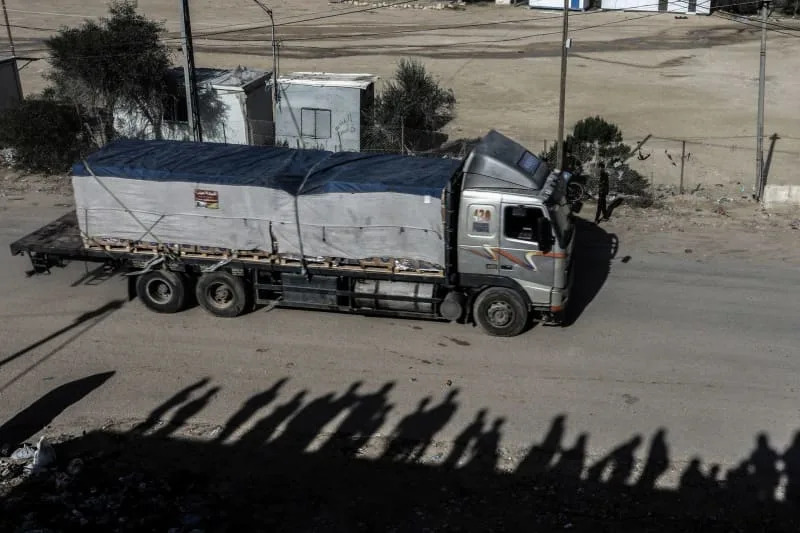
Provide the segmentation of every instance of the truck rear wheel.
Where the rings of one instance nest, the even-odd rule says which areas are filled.
[[[183,309],[186,303],[186,278],[180,274],[165,270],[158,270],[139,275],[136,285],[136,290],[139,297],[148,308],[154,311],[162,313],[175,313]]]
[[[513,290],[500,287],[493,287],[485,290],[477,296],[474,306],[474,315],[477,322],[486,333],[493,336],[512,337],[521,333],[528,324],[528,311],[523,299]]]
[[[226,272],[221,271],[204,274],[197,283],[195,293],[198,303],[207,311],[216,316],[228,318],[239,316],[245,310],[248,300],[246,288],[243,280]]]

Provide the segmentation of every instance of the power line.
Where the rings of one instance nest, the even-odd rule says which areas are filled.
[[[481,44],[492,44],[522,40],[551,35],[560,34],[562,30],[525,35],[517,37],[491,40],[468,41],[464,41],[452,43],[410,45],[404,47],[406,48],[415,49],[436,47],[437,48]],[[666,13],[656,12],[602,23],[574,28],[572,31],[583,31],[625,22],[658,16]],[[137,54],[124,53],[126,54],[111,54],[79,56],[88,58],[97,57],[114,57],[134,55]],[[327,49],[331,47],[327,46],[312,46],[301,45],[292,47],[295,49]],[[47,51],[47,49],[29,50],[30,51]]]
[[[723,15],[724,12],[717,12],[712,14],[712,15],[727,21],[734,22],[750,27],[761,29],[761,23],[750,23],[733,17],[726,13]],[[768,22],[766,23],[768,30],[783,35],[798,38],[800,34],[790,33],[775,28],[773,23]],[[800,30],[790,30],[793,31],[800,31]]]
[[[533,21],[542,21],[552,19],[561,19],[560,15],[556,16],[532,17],[517,19],[498,20],[485,22],[437,26],[421,28],[414,28],[377,32],[349,34],[335,34],[322,37],[316,36],[301,38],[287,38],[282,40],[287,42],[292,41],[312,40],[344,38],[379,37],[393,35],[416,33],[423,33],[433,31],[456,29],[464,29],[497,25],[511,24],[515,24]],[[594,12],[588,12],[580,13],[580,15],[586,15],[600,13],[601,11]],[[210,37],[202,37],[208,40],[224,40]],[[245,39],[248,40],[259,40],[257,39]]]
[[[312,17],[296,20],[280,23],[275,25],[276,27],[318,20],[324,20],[340,16],[377,10],[391,7],[402,4],[407,4],[416,2],[418,0],[400,0],[392,3],[374,6],[371,7],[324,15],[316,17]],[[227,30],[218,30],[197,35],[196,38],[203,38],[209,35],[219,35],[241,31],[243,29],[229,29]],[[269,27],[269,25],[261,25],[248,29],[261,29]]]
[[[35,27],[16,24],[8,24],[7,27],[20,29],[24,29],[32,31],[49,32],[55,32],[60,30],[49,28]]]
[[[376,10],[391,7],[396,5],[413,3],[418,0],[402,0],[388,4],[381,5],[355,10],[330,14],[330,13],[323,16],[306,18],[297,20],[293,20],[277,24],[274,26],[281,26],[317,20],[322,20],[339,16]],[[195,34],[194,38],[203,38],[208,35],[218,35],[248,30],[261,29],[268,27],[270,25],[258,25],[247,28],[240,28],[225,30],[221,30],[210,32],[203,34]],[[36,31],[59,31],[59,30],[51,28],[37,28]],[[172,41],[181,39],[178,37],[166,37],[164,41],[170,40]],[[57,15],[57,13],[48,13],[38,12],[41,14],[50,14]]]
[[[727,12],[724,10],[720,10],[716,12],[722,14],[737,22],[751,22],[761,24],[761,19],[756,19],[749,16],[745,16]],[[777,22],[769,22],[768,20],[767,24],[775,27],[779,29],[783,29],[789,31],[800,32],[800,28],[781,24]],[[745,19],[744,21],[740,19]]]
[[[461,24],[394,30],[383,32],[358,33],[350,34],[336,34],[321,36],[316,36],[289,38],[282,39],[282,41],[289,42],[312,40],[357,38],[368,37],[381,37],[395,35],[417,33],[425,33],[433,31],[456,29],[465,29],[498,25],[515,24],[544,21],[554,19],[562,19],[561,15],[553,16],[538,16],[515,19],[508,19],[483,22]],[[572,17],[589,16],[613,11],[600,9],[598,10],[575,13],[570,15]],[[218,39],[202,37],[207,40],[223,40],[236,42],[249,41],[259,41],[263,39]],[[639,9],[649,7],[658,7],[660,3],[652,3],[635,6],[629,9]],[[741,4],[748,4],[757,3],[753,0]],[[519,40],[527,37],[520,37],[509,40]],[[659,12],[655,14],[666,14],[666,12]]]
[[[434,31],[454,29],[463,29],[505,24],[516,24],[534,21],[543,21],[553,19],[560,19],[561,15],[556,16],[534,17],[473,23],[394,30],[383,32],[375,32],[355,34],[335,34],[321,37],[317,36],[286,38],[281,40],[285,42],[296,42],[309,40],[332,39],[351,39],[367,37],[379,37],[415,33],[425,33]],[[202,34],[195,33],[194,38],[216,41],[239,42],[247,41],[256,42],[266,42],[268,39],[243,39],[217,38],[209,37],[214,35],[266,28],[265,24],[232,30],[219,31]],[[387,5],[343,12],[285,22],[275,25],[280,26],[350,14],[379,9],[409,2],[405,1]],[[725,7],[756,4],[761,0],[749,0],[731,4]],[[586,16],[608,12],[604,10],[576,13],[571,16]],[[658,2],[630,7],[633,10],[659,6]],[[27,27],[27,29],[39,31],[60,31],[54,28],[39,28]],[[180,37],[164,37],[162,41],[179,41]],[[767,23],[782,29],[789,28],[790,31],[800,31],[772,23]],[[522,40],[531,36],[508,38],[509,42],[515,40]],[[735,22],[746,23],[740,20],[723,18]],[[538,36],[548,35],[557,33],[557,32],[533,35]],[[675,0],[686,4],[688,0]],[[659,12],[656,14],[667,14],[670,12]],[[477,45],[485,41],[476,41]],[[504,42],[502,39],[493,42]],[[611,25],[617,22],[606,23]]]
[[[19,9],[8,9],[9,12],[19,13],[27,15],[35,15],[56,16],[66,18],[70,18],[93,19],[101,17],[96,14],[88,15],[90,14],[65,13],[23,10]],[[226,27],[230,25],[229,23],[197,22],[193,22],[193,24],[198,25],[222,27]],[[181,21],[167,20],[164,23],[171,24],[180,25]],[[247,23],[243,22],[238,24],[246,25]]]
[[[474,23],[402,30],[395,30],[383,33],[357,34],[343,35],[342,37],[354,39],[362,37],[391,35],[401,33],[425,33],[442,29],[459,29],[489,25],[508,24],[562,18],[558,16],[536,17],[480,23]],[[559,34],[561,30],[524,35],[516,37],[488,40],[464,41],[454,43],[409,45],[405,47],[410,49],[438,48],[469,45],[493,44],[516,41]],[[600,27],[652,17],[659,15],[670,14],[669,12],[655,12],[638,16],[575,28],[575,31],[583,31]],[[296,21],[275,25],[277,26],[306,21],[323,19],[346,14],[374,10],[393,5],[410,3],[407,1],[392,4],[328,15],[324,17],[307,18]],[[87,58],[100,57],[121,57],[137,55],[133,53],[123,53],[119,54],[107,54],[78,56]],[[309,46],[299,45],[292,48],[299,49],[326,49],[330,46]],[[573,17],[580,16],[587,16],[607,12],[599,10],[574,14]],[[657,2],[635,6],[630,9],[638,9],[658,6]],[[730,6],[755,4],[761,0],[751,0],[728,5]],[[746,22],[723,16],[719,16],[724,20],[752,26]],[[321,37],[302,38],[288,39],[290,41],[302,41],[316,39]],[[47,52],[47,47],[37,49],[28,49],[27,52]],[[800,35],[785,33],[774,29],[770,30],[791,37],[800,37]],[[168,44],[168,41],[177,41],[177,38],[167,38],[162,41]],[[252,42],[267,42],[269,39],[253,39]],[[688,0],[676,0],[677,2],[688,3]],[[227,40],[231,42],[242,42],[237,40]],[[326,39],[335,37],[322,37]]]

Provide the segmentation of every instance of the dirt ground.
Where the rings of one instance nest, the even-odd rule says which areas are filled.
[[[757,23],[729,21],[715,15],[678,19],[672,14],[632,12],[587,12],[570,16],[572,45],[568,70],[566,118],[568,127],[581,118],[598,114],[620,125],[628,142],[634,143],[651,134],[636,165],[657,184],[679,183],[682,140],[687,140],[684,174],[685,186],[724,184],[751,192],[754,186],[757,85],[759,58],[759,31]],[[461,9],[431,9],[375,8],[316,0],[303,1],[271,0],[281,42],[280,71],[369,72],[389,79],[399,58],[420,57],[443,84],[453,88],[458,100],[458,116],[448,129],[452,137],[479,136],[494,127],[537,151],[556,136],[559,80],[560,13],[480,3]],[[244,0],[196,0],[191,3],[198,66],[271,68],[268,20],[255,3]],[[794,32],[770,32],[768,44],[765,134],[779,133],[768,181],[774,184],[800,184],[800,107],[793,104],[800,64]],[[106,0],[62,0],[57,10],[51,0],[8,0],[8,8],[20,55],[46,56],[42,40],[58,26],[79,24],[84,18],[104,15]],[[148,16],[165,22],[179,61],[179,11],[173,0],[138,0],[139,9]],[[30,93],[43,89],[47,62],[34,62],[22,70],[24,89]],[[776,24],[795,27],[798,21],[777,18]]]
[[[569,64],[567,124],[596,113],[620,124],[628,142],[635,143],[652,133],[634,164],[652,180],[663,208],[644,211],[622,206],[606,225],[625,243],[645,243],[652,253],[694,254],[700,260],[709,255],[795,262],[800,259],[797,249],[799,210],[765,212],[751,200],[755,164],[754,137],[759,50],[758,29],[711,15],[677,19],[671,14],[597,12],[570,15],[573,43]],[[373,73],[387,79],[401,57],[420,57],[444,85],[452,87],[458,99],[458,117],[448,128],[452,137],[474,137],[494,127],[536,150],[555,137],[558,104],[560,13],[475,3],[461,10],[383,8],[368,10],[363,6],[314,0],[301,3],[278,0],[270,2],[282,41],[280,71],[316,70]],[[271,69],[268,20],[255,4],[244,0],[193,0],[192,13],[198,65],[220,67],[250,66]],[[791,103],[800,68],[794,37],[770,32],[768,48],[766,133],[779,132],[769,178],[771,183],[800,184],[800,108]],[[59,16],[48,0],[8,0],[12,24],[44,29],[80,23],[83,16],[103,16],[106,0],[61,1]],[[31,200],[30,195],[70,191],[67,183],[31,177],[6,179],[0,183],[0,205],[21,201],[50,202],[50,198]],[[176,3],[165,0],[139,0],[139,9],[152,18],[164,20],[178,56],[179,16]],[[44,31],[16,28],[17,47],[42,57]],[[42,90],[47,63],[40,60],[22,69],[23,83],[27,92]],[[684,164],[686,195],[676,194],[680,175],[681,139],[688,139]],[[586,205],[581,215],[592,218],[594,205]]]

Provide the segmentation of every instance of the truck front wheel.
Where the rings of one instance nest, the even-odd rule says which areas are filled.
[[[201,276],[197,284],[195,293],[198,303],[207,311],[216,316],[229,318],[239,316],[245,310],[248,300],[246,288],[242,279],[224,271],[218,271],[205,274]]]
[[[477,296],[474,306],[474,316],[477,322],[485,332],[492,336],[511,337],[518,335],[524,330],[528,322],[528,311],[523,299],[513,290],[500,287],[493,287],[485,290]]]
[[[139,297],[148,308],[154,311],[162,313],[175,313],[183,309],[186,303],[186,278],[180,274],[165,270],[157,270],[140,275],[136,283],[136,290]]]

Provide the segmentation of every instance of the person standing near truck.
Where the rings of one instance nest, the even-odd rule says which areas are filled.
[[[623,202],[623,198],[618,197],[613,200],[609,206],[607,203],[607,197],[609,193],[609,177],[603,162],[597,162],[599,183],[598,184],[598,198],[597,209],[594,223],[599,224],[601,219],[607,221],[610,217],[614,209]]]
[[[609,181],[607,172],[605,170],[605,165],[600,161],[595,162],[597,166],[598,182],[598,196],[597,209],[595,219],[595,223],[598,224],[602,218],[607,220],[609,215],[606,202],[609,189]]]

